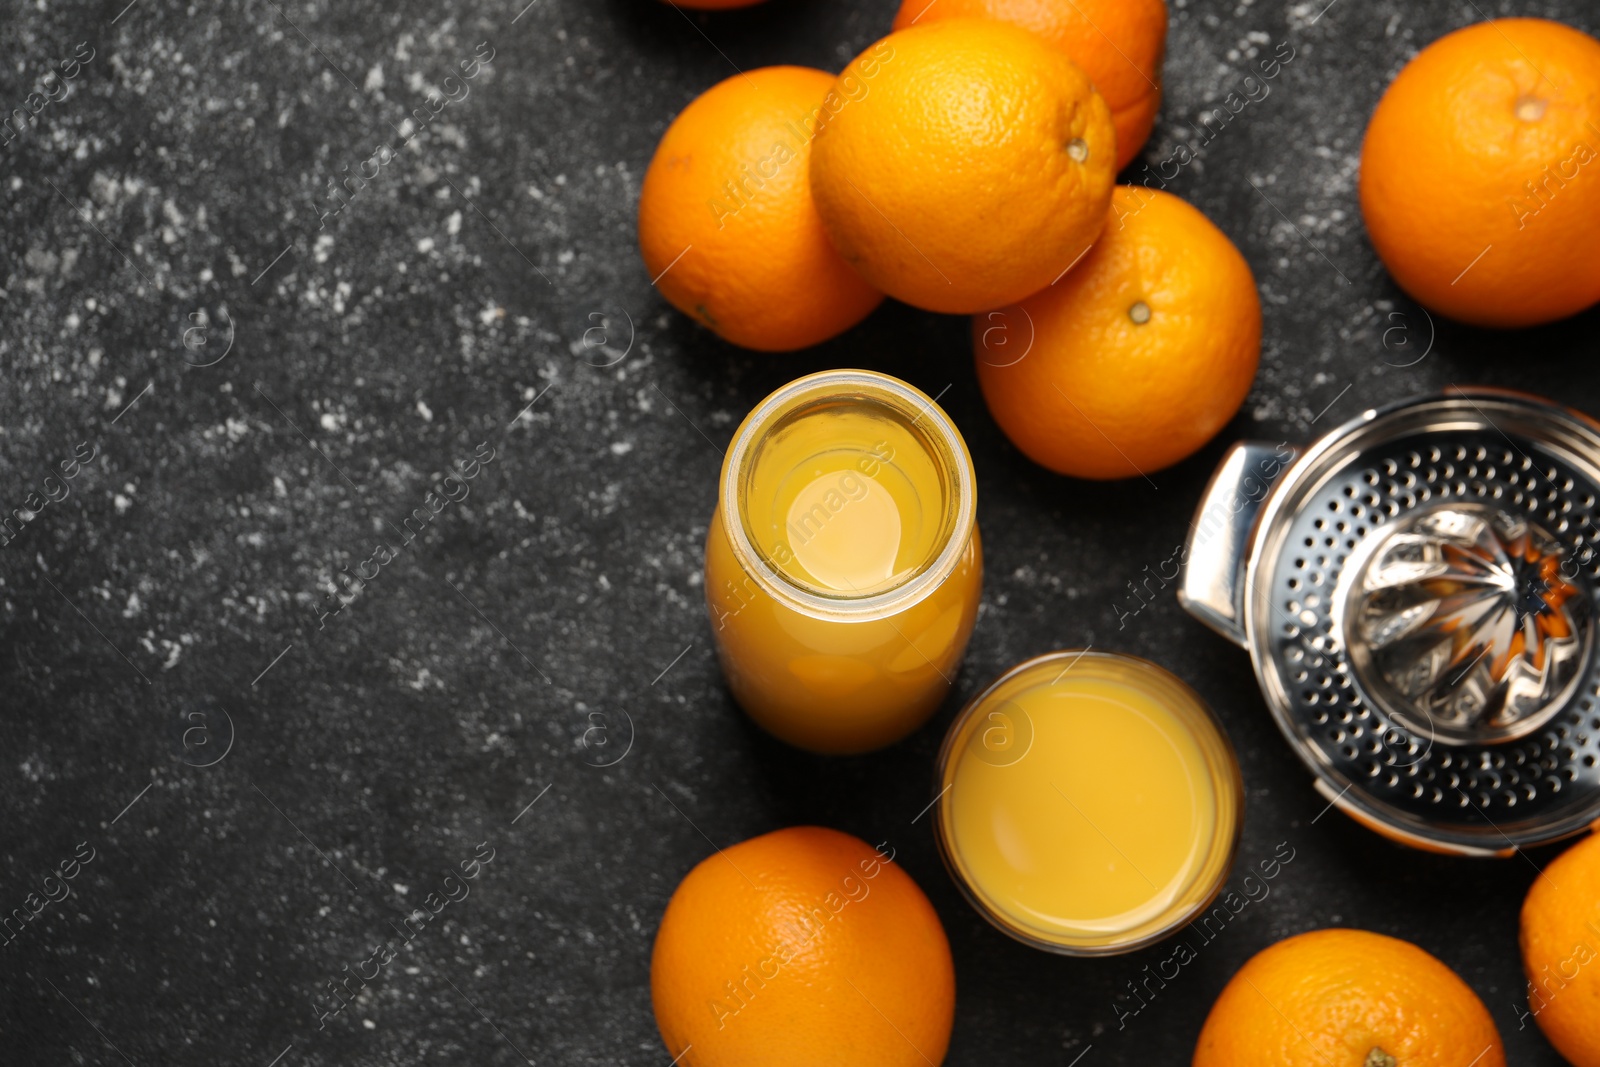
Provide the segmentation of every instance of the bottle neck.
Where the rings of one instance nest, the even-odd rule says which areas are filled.
[[[721,521],[739,563],[775,597],[808,614],[860,616],[900,611],[936,588],[958,564],[974,526],[974,475],[964,443],[948,417],[925,394],[889,375],[854,370],[824,372],[794,381],[766,398],[743,422],[726,456],[720,492]]]

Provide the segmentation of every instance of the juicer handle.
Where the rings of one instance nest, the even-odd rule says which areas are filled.
[[[1186,611],[1241,647],[1248,647],[1244,623],[1244,597],[1245,569],[1256,518],[1277,479],[1298,455],[1300,451],[1286,444],[1246,441],[1235,444],[1227,453],[1206,488],[1190,528],[1178,598]]]

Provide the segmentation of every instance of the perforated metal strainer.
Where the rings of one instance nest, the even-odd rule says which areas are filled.
[[[1247,441],[1234,446],[1212,478],[1190,533],[1179,599],[1192,614],[1250,651],[1268,706],[1328,800],[1368,827],[1416,847],[1459,854],[1502,855],[1577,832],[1600,819],[1600,683],[1594,631],[1600,562],[1600,423],[1544,399],[1502,391],[1452,389],[1444,394],[1368,411],[1302,450]]]

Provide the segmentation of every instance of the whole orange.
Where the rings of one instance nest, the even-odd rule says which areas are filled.
[[[995,20],[957,19],[902,30],[876,43],[844,69],[835,88],[840,106],[828,109],[812,150],[812,188],[818,209],[838,249],[873,285],[908,303],[934,311],[965,313],[1001,306],[1046,286],[1070,266],[1100,231],[1114,177],[1115,138],[1107,106],[1080,69],[1038,36]]]
[[[991,414],[1015,446],[1034,461],[1059,473],[1094,479],[1123,478],[1164,468],[1192,454],[1227,424],[1248,395],[1259,360],[1262,311],[1251,269],[1230,240],[1196,209],[1170,194],[1133,186],[1117,186],[1103,235],[1079,264],[1061,280],[1011,307],[974,317],[972,326],[977,375]]]
[[[893,860],[894,850],[883,844],[877,849],[850,835],[817,826],[774,831],[719,851],[696,866],[672,894],[657,934],[650,966],[655,1017],[669,1053],[687,1067],[938,1067],[946,1053],[954,1011],[954,970],[947,939],[936,913],[916,883]]]
[[[1524,967],[1529,983],[1529,1011],[1552,1044],[1575,1067],[1600,1067],[1600,835],[1592,835],[1572,847],[1545,868],[1530,889],[1522,908],[1520,938]]]
[[[1164,0],[903,0],[892,27],[897,30],[949,18],[984,17],[1008,22],[1040,35],[1084,70],[1110,107],[1116,135],[1116,168],[1119,172],[1138,154],[1151,132],[1161,101],[1161,85],[1168,17]]]
[[[1477,24],[1451,33],[1425,48],[1400,72],[1381,99],[1367,129],[1361,157],[1360,202],[1372,243],[1397,283],[1421,304],[1463,322],[1494,327],[1520,327],[1568,317],[1600,299],[1600,104],[1600,41],[1569,27],[1544,19],[1510,18]]]
[[[643,261],[660,291],[671,303],[732,343],[759,350],[784,351],[817,344],[847,329],[865,317],[883,299],[832,248],[811,199],[809,166],[812,138],[835,79],[824,71],[783,65],[755,70],[726,79],[691,102],[667,128],[645,175],[640,194],[638,229]]]
[[[1491,1017],[1481,1000],[1449,967],[1410,942],[1362,930],[1326,929],[1291,937],[1258,953],[1237,972],[1216,1001],[1202,1029],[1193,1061],[1195,1067],[1505,1067],[1504,1049]]]

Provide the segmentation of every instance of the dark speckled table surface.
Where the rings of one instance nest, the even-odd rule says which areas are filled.
[[[1523,1012],[1516,911],[1546,851],[1492,863],[1410,853],[1330,813],[1267,715],[1246,656],[1184,615],[1170,595],[1131,613],[1127,583],[1171,556],[1222,447],[1242,435],[1299,443],[1377,403],[1462,382],[1524,387],[1600,413],[1596,312],[1542,330],[1489,334],[1430,319],[1390,283],[1362,230],[1355,193],[1360,135],[1384,85],[1422,44],[1483,17],[1536,13],[1600,31],[1600,12],[1583,0],[1174,2],[1163,114],[1143,161],[1193,155],[1171,184],[1235,240],[1258,276],[1266,320],[1260,376],[1236,422],[1197,456],[1148,480],[1090,486],[1049,475],[1020,458],[989,419],[975,385],[965,322],[888,304],[844,338],[792,357],[758,356],[729,347],[666,307],[638,259],[633,228],[639,181],[664,126],[696,94],[740,68],[791,62],[835,69],[888,30],[892,0],[777,0],[741,13],[691,17],[651,0],[71,2],[3,4],[0,107],[16,108],[61,61],[90,55],[29,131],[0,147],[0,510],[23,509],[53,468],[92,455],[0,552],[0,911],[20,908],[64,860],[93,856],[0,953],[0,1059],[9,1064],[668,1064],[649,1009],[648,960],[655,925],[677,880],[712,848],[790,824],[819,823],[893,843],[947,925],[960,992],[949,1064],[1183,1064],[1213,997],[1248,956],[1290,933],[1342,923],[1410,937],[1459,970],[1491,1007],[1516,1065],[1559,1062]],[[938,395],[972,446],[988,567],[981,614],[966,662],[941,712],[911,739],[870,757],[817,759],[768,739],[731,704],[719,680],[702,597],[701,552],[723,446],[750,405],[792,376],[841,364],[879,367]],[[1048,957],[997,935],[962,901],[939,862],[926,818],[933,754],[956,707],[988,679],[1027,655],[1088,644],[1147,656],[1184,676],[1214,707],[1239,748],[1248,806],[1235,880],[1285,846],[1293,862],[1137,1014],[1120,1012],[1117,994],[1166,951],[1091,961]],[[460,866],[487,856],[478,878],[345,1012],[319,1024],[325,984],[389,937],[393,920]],[[312,608],[447,471],[479,454],[494,458],[352,605],[319,623]],[[1192,123],[1283,41],[1295,54],[1269,91],[1207,142]],[[340,214],[324,219],[328,184],[409,137]],[[420,133],[405,121],[448,73],[494,54]],[[631,749],[604,768],[584,733],[600,721]]]

